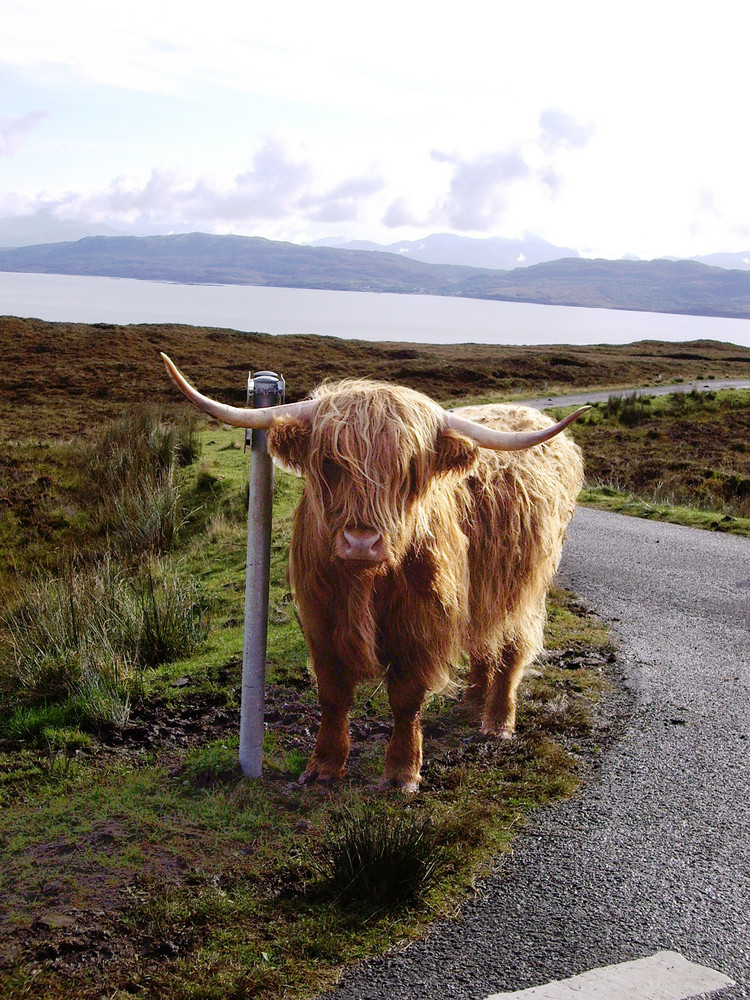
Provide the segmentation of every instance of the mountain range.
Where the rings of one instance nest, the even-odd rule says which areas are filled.
[[[155,236],[91,236],[72,242],[51,243],[0,250],[0,271],[109,276],[188,283],[242,284],[378,292],[441,295],[565,305],[750,318],[750,272],[708,265],[694,260],[591,260],[573,256],[503,270],[414,260],[411,252],[391,252],[347,247],[305,246],[250,237],[192,233]]]
[[[563,258],[581,256],[578,250],[550,243],[537,236],[530,235],[520,238],[491,237],[487,238],[466,237],[451,233],[435,233],[419,239],[386,244],[362,240],[348,240],[332,237],[318,240],[309,245],[343,249],[368,250],[391,253],[428,263],[462,265],[474,267],[507,270]],[[183,233],[187,227],[181,225],[140,227],[137,231],[114,228],[103,223],[89,223],[73,220],[58,219],[48,208],[29,215],[0,218],[0,249],[51,243],[76,241],[89,236],[129,236],[161,235],[166,227],[172,233]],[[750,270],[750,251],[733,253],[717,253],[689,258],[701,263],[731,269]],[[633,255],[624,259],[638,260]]]
[[[386,245],[368,241],[347,241],[328,239],[316,241],[313,246],[328,246],[342,249],[365,250],[394,253],[409,259],[436,264],[450,264],[474,267],[505,270],[568,257],[579,257],[578,251],[572,248],[556,246],[538,237],[529,237],[522,239],[495,237],[479,239],[447,233],[429,235],[420,240],[402,241]]]
[[[537,237],[531,236],[521,239],[494,237],[481,239],[459,236],[455,234],[433,234],[419,240],[406,241],[385,245],[367,241],[345,241],[337,239],[325,239],[316,241],[313,245],[396,253],[405,257],[430,263],[457,264],[481,268],[502,269],[513,269],[565,258],[577,258],[581,256],[576,249],[557,246]],[[750,270],[750,251],[733,253],[717,253],[689,258],[700,263],[730,269]],[[669,257],[664,259],[675,260],[680,258]],[[636,257],[624,258],[637,261]]]

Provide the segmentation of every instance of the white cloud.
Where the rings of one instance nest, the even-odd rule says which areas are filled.
[[[323,183],[313,164],[275,137],[269,137],[252,158],[248,168],[228,179],[214,176],[191,177],[176,169],[154,169],[146,177],[120,176],[104,189],[86,193],[69,192],[58,195],[53,202],[57,216],[132,226],[183,225],[240,232],[259,231],[268,223],[296,224],[301,229],[311,221],[334,223],[357,218],[370,198],[378,194],[383,186],[383,180],[374,174],[346,178],[330,187]],[[39,205],[49,206],[50,198],[46,195],[39,198]]]
[[[406,199],[402,197],[398,197],[387,206],[382,217],[383,224],[388,228],[397,228],[427,226],[431,225],[431,215],[420,216],[408,205]]]
[[[5,107],[16,115],[0,122],[0,152],[6,155],[0,205],[57,205],[57,213],[124,223],[175,224],[288,238],[340,235],[352,238],[417,237],[435,227],[508,235],[536,232],[553,242],[604,252],[650,254],[736,249],[750,227],[750,192],[746,178],[745,120],[747,8],[740,0],[728,0],[706,12],[677,0],[631,0],[626,10],[592,0],[541,0],[518,4],[465,0],[460,11],[425,0],[381,0],[375,18],[349,0],[278,0],[273,5],[237,7],[236,0],[183,0],[179,9],[151,0],[130,0],[127,5],[102,5],[101,0],[0,0],[0,59]],[[25,113],[35,107],[52,107],[55,116],[31,143],[28,131],[41,122]]]
[[[539,134],[533,139],[502,150],[487,151],[471,157],[434,150],[431,154],[433,160],[451,168],[448,190],[435,209],[433,222],[440,222],[459,231],[487,232],[502,226],[505,221],[509,206],[533,192],[538,201],[558,196],[564,187],[564,162],[569,152],[583,149],[593,134],[593,126],[581,123],[572,115],[560,109],[545,109],[539,117]],[[408,217],[408,212],[394,213],[392,205],[391,218]]]
[[[559,108],[546,108],[539,117],[540,137],[540,144],[545,151],[553,152],[562,147],[573,148],[582,148],[588,143],[595,131],[593,123],[581,123],[571,114]]]
[[[449,225],[460,231],[484,231],[500,223],[513,183],[528,179],[532,171],[518,150],[510,150],[501,152],[489,153],[472,160],[464,160],[459,155],[433,152],[433,157],[437,162],[448,163],[454,168],[449,191],[440,207],[440,211]]]
[[[5,155],[9,156],[17,152],[27,134],[45,119],[49,117],[49,113],[45,111],[33,111],[21,116],[6,115],[0,118],[0,156]]]
[[[336,185],[332,189],[306,195],[299,200],[299,207],[309,213],[309,217],[321,223],[333,223],[350,222],[359,218],[369,200],[383,189],[384,183],[381,177],[375,175],[348,179]]]

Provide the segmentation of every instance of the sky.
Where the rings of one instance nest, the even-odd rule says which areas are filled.
[[[637,0],[616,4],[583,0],[453,0],[378,0],[377,5],[335,0],[201,1],[129,0],[125,5],[84,0],[0,0],[0,219],[46,211],[56,217],[141,233],[193,231],[232,233],[303,242],[334,237],[391,243],[445,231],[473,237],[541,238],[589,256],[652,258],[750,250],[750,206],[748,118],[750,5],[743,1]]]

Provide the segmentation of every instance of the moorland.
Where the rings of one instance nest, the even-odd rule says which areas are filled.
[[[547,652],[525,684],[517,738],[508,746],[476,739],[476,726],[454,699],[436,697],[425,710],[426,762],[423,790],[411,800],[375,792],[390,726],[387,701],[376,683],[362,690],[352,716],[355,745],[346,781],[336,790],[300,788],[296,782],[310,752],[319,714],[284,567],[300,480],[280,473],[275,484],[263,780],[243,781],[237,767],[248,460],[240,433],[197,418],[169,381],[157,353],[166,350],[204,392],[242,405],[248,370],[273,368],[286,376],[289,400],[300,398],[324,377],[375,376],[415,387],[452,406],[471,399],[503,398],[750,376],[750,350],[719,343],[520,348],[363,343],[315,337],[279,337],[176,326],[89,326],[4,317],[0,324],[5,356],[0,375],[0,743],[0,995],[39,998],[163,996],[192,998],[305,996],[333,981],[340,966],[419,934],[434,917],[452,912],[537,806],[571,794],[590,773],[620,724],[616,652],[606,628],[573,595],[555,589],[548,605]],[[587,501],[668,517],[677,503],[715,530],[750,531],[750,392],[708,392],[650,399],[646,392],[594,406],[572,429],[587,458]]]
[[[452,406],[477,397],[523,398],[579,389],[603,389],[651,385],[713,377],[746,378],[750,375],[750,348],[708,340],[680,344],[646,340],[627,345],[505,347],[500,345],[370,342],[311,336],[283,336],[167,324],[93,325],[0,317],[0,339],[5,353],[0,372],[0,433],[4,439],[20,437],[67,437],[122,413],[134,404],[148,402],[177,405],[180,395],[165,378],[158,352],[165,351],[203,391],[238,405],[244,404],[248,370],[273,369],[286,377],[288,401],[300,399],[322,380],[346,377],[378,378],[412,387]]]

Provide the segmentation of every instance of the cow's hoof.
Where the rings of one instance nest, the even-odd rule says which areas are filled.
[[[514,733],[514,727],[508,724],[489,723],[485,722],[482,726],[481,731],[483,735],[494,737],[495,739],[505,741],[513,739]]]
[[[326,787],[332,786],[336,781],[338,777],[316,770],[307,770],[298,778],[298,785],[307,786],[316,784]]]
[[[379,790],[384,791],[394,790],[399,790],[406,795],[411,795],[417,793],[419,786],[419,779],[401,779],[394,777],[384,777],[379,784]]]

